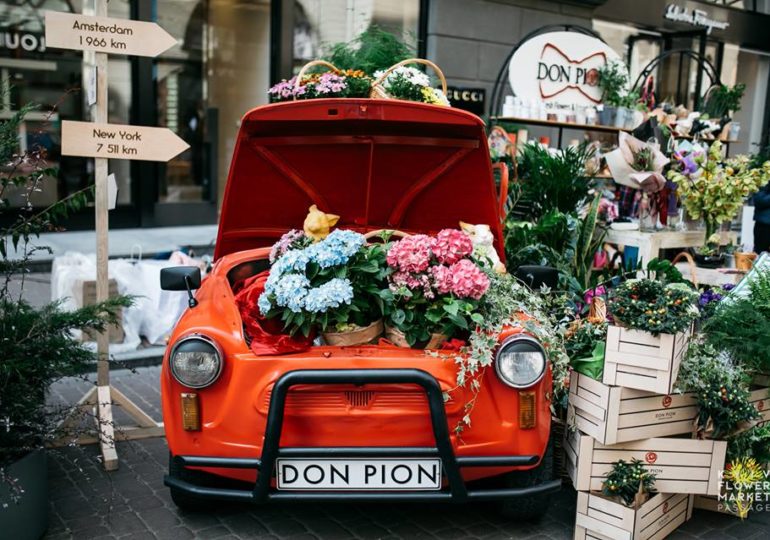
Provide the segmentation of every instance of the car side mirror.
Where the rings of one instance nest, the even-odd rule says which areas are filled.
[[[558,285],[558,270],[552,267],[535,265],[524,265],[517,268],[514,274],[516,278],[534,290],[540,289],[542,284],[554,290]]]
[[[199,267],[195,266],[179,266],[175,267],[170,267],[161,269],[160,276],[160,285],[162,290],[175,291],[188,291],[188,304],[191,308],[196,306],[198,302],[194,297],[192,291],[199,288],[201,284],[201,272]]]

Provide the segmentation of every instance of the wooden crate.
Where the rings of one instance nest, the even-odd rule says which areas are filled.
[[[82,291],[81,306],[91,305],[96,303],[96,280],[87,280],[82,282]],[[125,332],[122,325],[122,309],[120,309],[117,315],[118,323],[108,326],[109,343],[122,343],[125,338]],[[108,281],[108,294],[111,299],[119,295],[117,283],[113,278]],[[82,336],[82,341],[95,341],[98,334],[91,329],[84,329]]]
[[[646,469],[656,474],[655,489],[663,493],[677,493],[715,495],[719,492],[720,473],[724,468],[727,443],[723,441],[703,440],[684,438],[652,438],[639,441],[621,443],[614,445],[602,445],[589,436],[568,428],[565,434],[565,452],[567,469],[576,491],[600,491],[606,475],[611,469],[613,463],[621,459],[631,462],[632,457],[641,460],[645,465]]]
[[[603,382],[608,385],[632,388],[662,394],[670,394],[673,390],[681,361],[687,347],[691,331],[681,332],[674,335],[668,334],[652,335],[651,333],[609,325],[606,341]]]
[[[754,389],[750,393],[750,401],[760,413],[760,417],[757,422],[757,425],[762,425],[770,421],[770,387],[762,387]]]
[[[696,400],[693,393],[664,395],[616,386],[608,386],[585,375],[573,372],[571,376],[569,398],[568,425],[576,425],[579,430],[591,436],[602,444],[614,444],[628,441],[682,434],[692,434],[694,430],[694,421],[698,413]]]
[[[631,540],[663,539],[692,517],[693,495],[657,493],[637,509],[629,508],[598,493],[578,493],[576,521],[574,536],[576,540],[594,539]]]

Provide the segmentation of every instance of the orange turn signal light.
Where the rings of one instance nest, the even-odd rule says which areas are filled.
[[[519,427],[522,429],[531,429],[535,427],[536,423],[536,396],[534,391],[519,391]]]
[[[184,430],[189,431],[196,431],[200,430],[200,415],[199,402],[197,393],[181,393],[182,417],[182,425]]]

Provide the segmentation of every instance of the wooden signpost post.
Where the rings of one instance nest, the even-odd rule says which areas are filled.
[[[95,16],[47,11],[45,15],[45,36],[48,47],[72,49],[84,51],[84,61],[88,55],[93,55],[96,72],[96,102],[92,106],[92,123],[69,121],[62,122],[62,155],[89,157],[95,158],[95,215],[97,272],[96,279],[96,300],[101,303],[108,299],[108,215],[109,210],[108,159],[126,159],[160,161],[168,161],[190,146],[166,128],[159,128],[108,124],[107,112],[108,81],[107,72],[107,53],[154,57],[176,44],[176,40],[155,23],[107,18],[107,0],[94,0]],[[120,438],[137,438],[163,435],[163,428],[123,394],[110,386],[109,361],[109,338],[106,331],[97,335],[97,386],[80,400],[79,406],[95,406],[104,468],[111,471],[118,467],[118,458],[115,446],[115,430],[112,413],[113,402],[121,406],[140,426],[121,430]]]

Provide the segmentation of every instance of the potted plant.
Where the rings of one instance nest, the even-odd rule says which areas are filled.
[[[73,312],[64,312],[56,302],[40,307],[31,305],[24,297],[24,276],[29,270],[30,256],[34,250],[43,248],[29,246],[29,239],[52,228],[57,218],[85,205],[89,188],[79,191],[39,212],[20,212],[14,217],[5,215],[10,207],[8,196],[15,191],[29,208],[33,208],[30,195],[41,190],[45,177],[55,175],[56,171],[48,167],[45,150],[34,147],[23,153],[18,150],[18,129],[31,107],[24,107],[7,121],[0,122],[0,159],[3,169],[0,179],[0,217],[6,225],[0,228],[0,347],[0,487],[0,530],[4,537],[18,539],[38,539],[45,532],[48,521],[47,463],[45,445],[54,438],[55,428],[68,410],[54,410],[46,407],[45,398],[50,384],[61,377],[79,374],[92,368],[96,356],[72,336],[72,331],[88,328],[100,331],[117,321],[118,309],[131,303],[127,297],[114,298],[103,304],[89,305]]]
[[[469,236],[460,230],[444,229],[434,237],[426,235],[413,235],[393,243],[388,249],[387,263],[391,271],[388,279],[395,301],[386,318],[386,335],[391,341],[400,346],[436,348],[446,339],[461,331],[469,331],[483,320],[478,311],[479,303],[489,287],[489,277],[473,258],[473,245]]]
[[[624,63],[617,61],[610,61],[603,65],[598,71],[598,84],[602,92],[602,102],[604,105],[603,109],[599,112],[599,124],[610,126],[617,124],[616,120],[618,108],[623,105],[622,98],[628,85],[628,73]],[[623,124],[625,121],[625,115],[623,115]]]
[[[740,102],[745,92],[746,86],[744,83],[739,83],[732,87],[729,87],[723,84],[713,87],[708,93],[704,106],[703,111],[711,118],[719,120],[725,119],[729,120],[731,114],[740,110]]]
[[[326,342],[335,345],[353,345],[373,342],[382,332],[383,298],[391,296],[385,284],[386,267],[384,247],[380,244],[367,245],[363,235],[354,231],[339,229],[329,233],[315,240],[306,233],[291,231],[282,237],[273,249],[273,260],[263,293],[259,296],[257,306],[262,315],[270,319],[280,319],[284,331],[292,335],[299,333],[307,338],[316,331],[322,333]]]
[[[608,304],[609,312],[615,323],[608,328],[603,383],[611,385],[617,385],[664,394],[670,393],[673,389],[682,355],[690,338],[692,323],[700,316],[696,304],[699,294],[683,283],[664,283],[656,279],[629,279],[612,291]],[[635,366],[631,369],[622,369],[621,366]]]
[[[693,497],[685,494],[669,494],[655,493],[654,486],[656,475],[647,471],[643,463],[637,459],[632,459],[630,463],[622,460],[614,462],[604,481],[601,492],[578,493],[576,525],[575,537],[597,536],[641,540],[649,538],[663,538],[671,530],[687,521],[691,516],[693,505]]]
[[[719,238],[714,236],[721,224],[732,220],[738,213],[742,207],[746,198],[760,189],[770,179],[770,160],[757,167],[752,167],[750,157],[742,155],[725,160],[722,155],[722,143],[716,140],[705,153],[692,153],[692,167],[671,169],[668,174],[668,178],[677,184],[677,188],[689,217],[696,220],[704,219],[706,229],[704,249],[700,250],[700,255],[712,257],[719,251]]]

